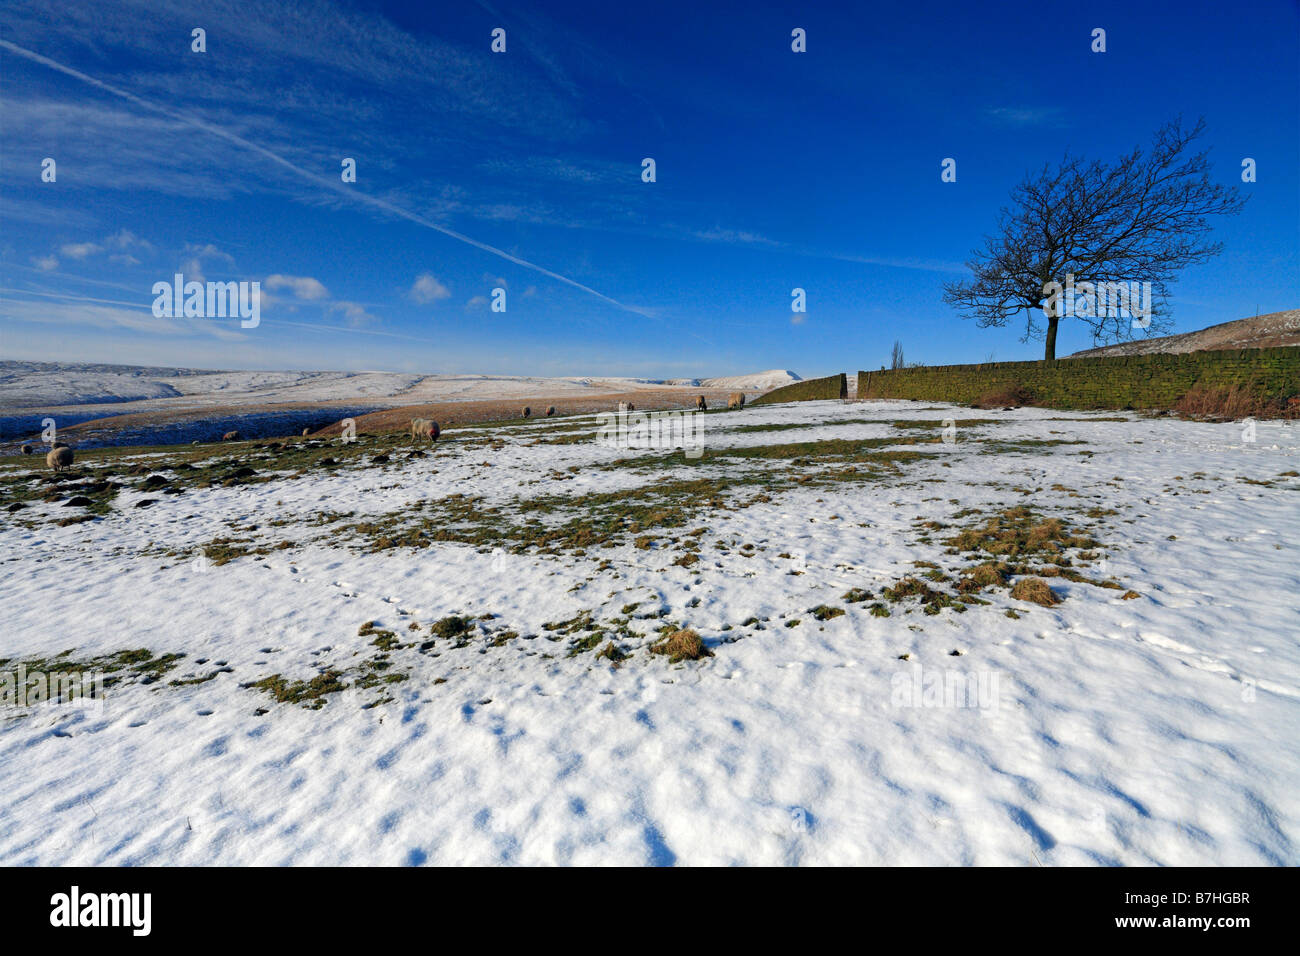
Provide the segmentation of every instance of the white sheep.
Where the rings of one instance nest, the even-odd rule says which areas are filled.
[[[421,438],[427,438],[431,441],[436,441],[440,434],[440,428],[437,422],[431,420],[415,418],[411,420],[409,432],[411,437],[416,439]]]
[[[47,453],[46,460],[46,465],[56,472],[60,471],[71,466],[73,462],[74,457],[72,449],[66,445],[60,445],[53,448]]]

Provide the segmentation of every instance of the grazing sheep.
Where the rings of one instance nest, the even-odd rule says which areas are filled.
[[[545,413],[546,417],[551,417],[555,415],[556,411],[555,406],[548,406]]]
[[[56,472],[58,472],[72,465],[74,457],[71,448],[65,445],[61,445],[52,449],[46,456],[46,465]]]
[[[22,455],[29,455],[33,453],[33,447],[29,444],[24,444],[21,449]]]
[[[707,410],[707,405],[705,396],[701,395],[697,397],[695,406],[697,411],[703,411]]]
[[[231,430],[222,435],[222,441],[240,441],[240,435],[237,430]]]
[[[531,418],[531,409],[529,406],[525,406],[522,410],[522,417],[526,419]]]
[[[311,431],[312,430],[308,427],[302,429],[301,435],[305,437],[310,435]]]
[[[745,401],[745,396],[743,392],[736,392],[730,394],[728,398],[728,405],[727,406],[729,410],[736,410],[744,407]]]
[[[415,439],[423,438],[427,438],[431,441],[436,441],[440,434],[440,428],[437,422],[430,420],[417,418],[411,420],[410,429],[410,436]]]
[[[619,414],[625,414],[635,410],[634,404],[629,402],[618,402],[618,410]]]

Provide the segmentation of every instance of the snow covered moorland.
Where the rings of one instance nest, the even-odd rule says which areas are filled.
[[[1300,862],[1300,436],[1294,424],[1260,423],[1252,443],[1237,425],[1037,409],[991,412],[905,402],[812,403],[708,414],[703,456],[600,446],[591,416],[452,429],[431,449],[394,436],[86,452],[59,479],[10,458],[0,469],[5,672],[106,674],[103,704],[6,706],[0,716],[0,862],[50,864],[600,863],[1289,864]]]

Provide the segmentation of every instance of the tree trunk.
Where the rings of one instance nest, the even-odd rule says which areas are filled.
[[[1044,361],[1050,361],[1055,360],[1056,340],[1059,318],[1054,315],[1048,316],[1048,325],[1045,343],[1045,352]]]

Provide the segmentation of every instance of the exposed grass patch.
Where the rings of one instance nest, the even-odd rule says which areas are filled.
[[[823,604],[813,608],[809,611],[817,621],[826,621],[837,617],[842,616],[846,613],[843,608],[828,606]]]
[[[268,693],[279,703],[300,703],[311,709],[319,709],[325,705],[327,696],[346,690],[348,685],[341,680],[342,674],[338,670],[329,669],[307,680],[289,680],[276,673],[246,686]]]
[[[1017,581],[1011,591],[1011,598],[1045,606],[1052,606],[1062,603],[1060,599],[1045,581],[1036,577],[1026,577]]]
[[[435,638],[447,640],[464,641],[476,631],[475,625],[469,618],[457,615],[452,615],[439,619],[430,626],[430,632]]]
[[[1097,547],[1097,542],[1091,538],[1075,531],[1058,518],[1044,519],[1024,506],[1017,506],[989,517],[982,525],[964,530],[946,540],[955,552],[981,552],[998,557],[1013,558],[1029,555],[1058,554],[1069,548],[1087,549]]]
[[[651,646],[650,650],[652,654],[667,656],[670,664],[675,664],[685,660],[695,660],[713,656],[713,652],[704,645],[697,632],[691,629],[681,629],[672,632]]]
[[[624,649],[610,640],[595,654],[596,658],[607,660],[615,667],[630,656]]]

